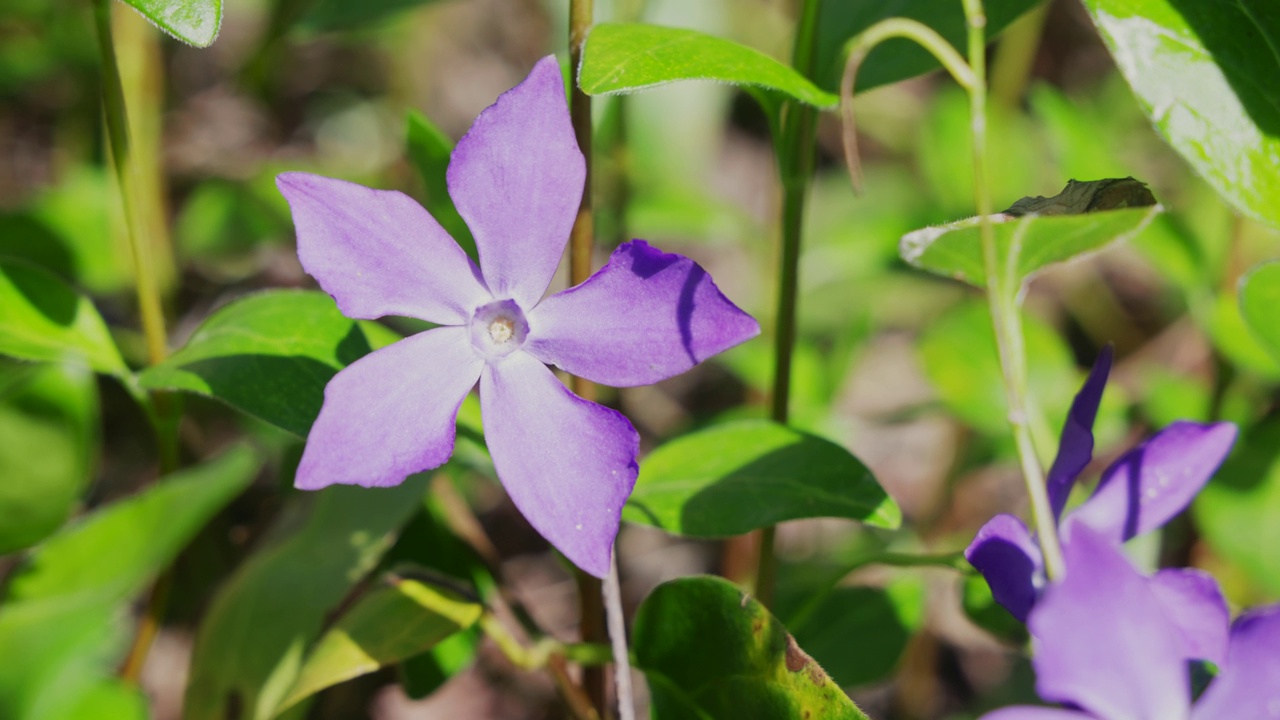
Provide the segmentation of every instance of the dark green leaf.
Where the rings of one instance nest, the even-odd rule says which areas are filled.
[[[102,373],[122,375],[128,370],[101,317],[91,302],[53,274],[22,261],[0,260],[0,353],[26,360],[53,362],[65,360],[77,360]]]
[[[903,575],[886,588],[859,586],[841,586],[823,594],[818,602],[806,612],[803,621],[790,626],[796,639],[838,684],[845,687],[870,684],[888,677],[896,667],[922,617],[924,588],[918,575]]]
[[[1076,215],[1050,215],[1015,217],[1001,213],[991,216],[1000,267],[1007,267],[1015,290],[1045,267],[1096,251],[1115,241],[1130,238],[1142,231],[1161,208],[1157,206],[1122,209]],[[979,287],[985,287],[985,275],[978,217],[915,231],[902,238],[900,250],[903,258],[914,266]]]
[[[378,587],[362,597],[317,643],[308,656],[291,691],[278,710],[283,711],[322,689],[400,661],[429,649],[455,633],[470,627],[480,618],[484,606],[414,580],[392,576],[387,584]]]
[[[92,374],[77,366],[4,364],[0,368],[0,373],[12,379],[0,393],[0,478],[6,478],[0,485],[0,555],[30,546],[56,530],[70,515],[90,477],[98,445],[97,420],[97,390]]]
[[[222,18],[222,0],[123,0],[157,26],[177,39],[197,47],[206,47],[212,44],[218,35]]]
[[[731,41],[692,30],[651,25],[603,23],[592,28],[585,44],[578,82],[583,91],[590,95],[606,95],[630,92],[681,80],[708,80],[769,90],[817,107],[830,108],[838,105],[838,96],[820,89],[793,69],[756,50]]]
[[[450,138],[425,116],[418,112],[410,110],[407,117],[407,149],[409,157],[425,186],[426,195],[424,206],[430,213],[459,244],[473,260],[478,262],[478,255],[474,239],[468,227],[456,209],[450,196],[446,181],[446,173],[454,144]]]
[[[318,292],[276,290],[256,294],[236,301],[216,311],[196,331],[184,347],[140,375],[141,385],[151,389],[181,390],[210,396],[304,438],[319,412],[326,383],[337,371],[381,345],[387,329],[368,323],[360,323],[342,316],[331,297]]]
[[[862,463],[841,446],[817,436],[766,421],[743,421],[720,425],[681,437],[659,447],[643,461],[635,488],[623,512],[623,519],[689,537],[727,537],[793,519],[820,517],[842,517],[892,529],[901,522],[901,511]]]
[[[1246,323],[1255,336],[1280,363],[1280,279],[1280,262],[1269,262],[1254,268],[1240,282],[1240,301],[1241,312]]]
[[[187,720],[222,720],[237,707],[245,720],[265,720],[272,717],[297,680],[306,648],[319,636],[328,617],[357,582],[373,569],[394,541],[399,529],[419,506],[426,478],[417,474],[395,488],[330,487],[315,494],[295,495],[270,543],[261,548],[240,567],[215,598],[198,631],[185,703]]]
[[[1280,227],[1280,82],[1280,13],[1274,0],[1237,0],[1233,2],[1204,2],[1200,0],[1085,0],[1085,4],[1124,77],[1161,136],[1235,208],[1254,218]]]
[[[642,604],[635,617],[633,641],[637,667],[645,672],[650,687],[654,720],[695,720],[730,718],[742,720],[862,719],[867,718],[767,610],[727,580],[711,577],[689,577],[663,583]]]

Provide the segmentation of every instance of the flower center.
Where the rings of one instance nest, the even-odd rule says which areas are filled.
[[[520,307],[511,299],[491,302],[476,309],[472,316],[471,329],[472,346],[482,355],[491,359],[501,358],[517,350],[523,343],[529,331],[529,326]]]

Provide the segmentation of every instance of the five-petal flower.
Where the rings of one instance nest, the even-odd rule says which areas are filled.
[[[1170,616],[1158,579],[1142,576],[1109,538],[1083,523],[1069,522],[1064,534],[1069,541],[1064,546],[1068,569],[1065,579],[1050,585],[1030,613],[1028,625],[1032,635],[1038,694],[1044,699],[1065,704],[1070,708],[1008,707],[983,716],[983,720],[1221,720],[1225,718],[1256,719],[1280,717],[1280,605],[1244,613],[1231,626],[1219,674],[1193,705],[1183,641],[1184,624]],[[1182,615],[1198,615],[1198,607],[1179,606]],[[1220,623],[1225,636],[1227,620],[1210,617],[1204,621]]]
[[[637,476],[638,435],[624,415],[571,394],[545,364],[597,382],[618,386],[649,384],[687,370],[705,358],[759,334],[759,324],[724,297],[701,267],[683,256],[662,253],[639,239],[618,247],[605,267],[579,286],[542,299],[560,260],[580,202],[586,169],[569,121],[562,76],[553,56],[536,64],[529,77],[480,114],[455,149],[446,175],[450,196],[477,241],[479,269],[430,214],[405,195],[301,173],[283,173],[277,182],[293,211],[301,263],[348,317],[370,319],[390,315],[415,317],[440,325],[370,354],[339,372],[326,387],[324,406],[309,435],[295,482],[300,489],[318,489],[334,483],[393,486],[410,474],[442,465],[452,453],[458,407],[478,380],[485,435],[499,478],[530,524],[579,567],[601,578],[607,573],[621,510]]]

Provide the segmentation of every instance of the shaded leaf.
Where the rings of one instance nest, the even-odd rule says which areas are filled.
[[[222,720],[236,707],[245,720],[264,720],[273,716],[296,682],[307,647],[319,636],[327,619],[354,585],[370,572],[393,543],[400,528],[417,508],[425,485],[425,475],[416,475],[394,488],[331,487],[316,493],[294,495],[269,542],[254,553],[221,588],[198,630],[185,702],[187,720]]]
[[[1242,213],[1280,227],[1280,85],[1273,80],[1280,76],[1280,15],[1273,0],[1244,0],[1210,3],[1191,0],[1085,0],[1085,5],[1119,68],[1161,136],[1226,199]]]
[[[830,720],[866,718],[815,661],[804,652],[776,618],[732,583],[716,577],[689,577],[666,582],[654,589],[638,610],[634,624],[634,648],[637,667],[645,672],[651,691],[654,720],[733,718],[744,720],[818,719]]]
[[[102,318],[92,303],[52,273],[22,261],[0,259],[0,352],[20,359],[48,362],[71,360],[82,361],[97,372],[123,376],[128,370]]]
[[[0,555],[30,546],[54,532],[69,516],[89,480],[98,445],[97,421],[98,397],[93,375],[84,368],[53,365],[23,365],[4,363],[0,372],[12,379],[0,393],[0,477],[6,480],[0,483]]]
[[[643,24],[604,23],[594,26],[587,38],[578,77],[579,86],[589,95],[605,95],[625,93],[681,80],[709,80],[776,92],[798,101],[822,108],[831,108],[838,104],[838,96],[819,88],[796,71],[759,51],[731,41],[692,30]]]
[[[895,528],[901,522],[901,511],[862,463],[841,446],[817,436],[767,421],[743,421],[716,426],[678,438],[659,447],[642,462],[637,482],[623,513],[624,520],[656,527],[671,533],[691,537],[727,537],[793,519],[820,517],[844,517],[880,527]]]
[[[1239,301],[1242,314],[1247,325],[1254,335],[1279,363],[1280,361],[1280,314],[1277,310],[1280,306],[1280,260],[1263,264],[1253,269],[1241,279]]]
[[[451,139],[424,115],[411,109],[407,115],[407,149],[408,155],[424,184],[426,194],[424,206],[474,261],[478,263],[478,253],[474,239],[468,227],[456,209],[449,194],[446,179],[446,173],[454,145]]]
[[[450,636],[475,624],[483,613],[483,606],[418,581],[394,576],[382,585],[363,596],[317,643],[308,656],[291,691],[278,710],[282,711],[324,688],[370,672],[428,650]]]
[[[222,18],[222,0],[122,0],[134,8],[155,25],[179,40],[198,47],[206,47],[212,44],[218,35]]]
[[[323,404],[324,387],[337,371],[384,343],[388,330],[378,325],[354,321],[341,315],[332,299],[321,292],[273,290],[241,298],[214,312],[196,331],[184,347],[139,375],[142,386],[151,389],[182,390],[212,397],[304,438]]]

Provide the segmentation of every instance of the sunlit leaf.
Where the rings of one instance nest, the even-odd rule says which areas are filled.
[[[1254,269],[1240,280],[1240,301],[1241,312],[1247,325],[1264,347],[1280,362],[1280,262],[1269,262]]]
[[[674,534],[693,537],[725,537],[743,533],[787,520],[817,517],[842,517],[885,528],[897,527],[902,518],[898,506],[885,493],[867,468],[845,448],[823,438],[767,421],[745,421],[720,425],[681,437],[659,447],[643,460],[636,486],[623,512],[624,520],[656,527]]]
[[[481,605],[415,580],[393,576],[387,582],[365,595],[323,635],[308,655],[289,695],[280,705],[280,712],[327,687],[371,672],[428,650],[450,636],[473,625],[484,611]]]
[[[119,376],[127,372],[124,362],[101,317],[92,303],[52,273],[22,261],[0,259],[0,353],[25,360],[52,362],[71,360],[83,362],[96,371]]]
[[[155,25],[179,40],[198,47],[206,47],[212,44],[218,35],[222,18],[222,0],[122,0],[134,8]]]
[[[1280,76],[1280,16],[1272,0],[1237,0],[1233,2],[1181,2],[1177,0],[1085,0],[1085,5],[1120,69],[1161,136],[1225,198],[1242,213],[1280,227],[1280,84],[1273,80]]]
[[[635,617],[633,642],[637,667],[644,671],[649,682],[654,720],[706,720],[726,718],[745,720],[849,720],[866,718],[831,678],[800,646],[769,611],[729,581],[712,577],[689,577],[667,582],[657,587],[642,604]]]

